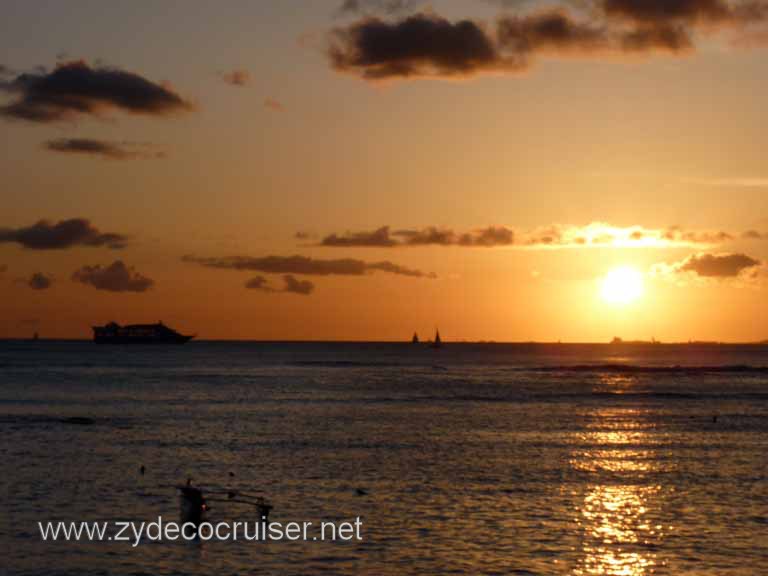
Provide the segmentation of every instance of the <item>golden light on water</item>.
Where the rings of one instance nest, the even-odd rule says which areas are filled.
[[[594,475],[602,480],[590,486],[578,501],[574,518],[581,531],[581,557],[573,573],[580,575],[642,576],[655,573],[659,563],[655,551],[665,536],[664,527],[654,520],[658,517],[662,486],[643,481],[654,471],[655,461],[654,441],[649,432],[650,423],[645,421],[637,410],[609,408],[596,415],[589,430],[578,438],[571,464],[576,470]]]
[[[639,576],[651,573],[657,565],[656,554],[647,548],[654,542],[662,538],[662,527],[651,525],[647,519],[650,504],[656,496],[659,486],[641,487],[631,485],[595,486],[585,497],[581,510],[584,538],[582,567],[575,574],[602,574],[618,576]]]

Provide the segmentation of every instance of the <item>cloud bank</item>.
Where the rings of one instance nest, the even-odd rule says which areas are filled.
[[[320,240],[319,246],[335,248],[388,248],[426,246],[496,247],[510,247],[534,249],[597,248],[629,248],[633,247],[656,248],[684,247],[716,245],[736,240],[738,236],[721,230],[686,230],[676,225],[661,229],[655,229],[638,226],[619,227],[600,222],[595,222],[584,226],[569,226],[556,224],[531,230],[517,230],[504,226],[490,226],[463,232],[444,227],[432,226],[416,229],[393,229],[389,226],[383,226],[373,230],[329,234]],[[749,231],[741,235],[741,239],[762,239],[768,237],[754,231]]]
[[[31,226],[19,228],[0,228],[0,243],[17,243],[28,249],[41,250],[64,249],[76,246],[107,247],[113,249],[120,249],[125,247],[127,243],[127,237],[121,234],[108,232],[102,232],[91,224],[86,218],[74,218],[60,221],[54,224],[46,220],[41,220]]]
[[[337,27],[330,32],[327,53],[331,66],[338,71],[350,73],[369,80],[430,77],[467,77],[482,73],[507,73],[527,70],[537,57],[577,55],[587,57],[659,52],[678,53],[695,50],[697,36],[725,31],[744,36],[749,28],[765,23],[768,12],[764,0],[743,0],[732,2],[721,0],[586,0],[578,2],[566,2],[513,14],[501,14],[493,24],[470,19],[452,21],[435,13],[415,13],[393,20],[367,15],[345,26]]]

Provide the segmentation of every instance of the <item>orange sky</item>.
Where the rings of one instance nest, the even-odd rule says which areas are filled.
[[[7,2],[0,9],[0,131],[2,190],[0,228],[0,337],[89,337],[92,323],[157,321],[206,338],[404,340],[416,329],[424,338],[438,325],[446,339],[604,341],[616,335],[629,339],[752,341],[768,338],[765,261],[768,257],[768,175],[764,160],[768,112],[758,96],[766,91],[762,12],[743,18],[740,2],[670,3],[696,11],[659,14],[636,0],[595,0],[588,9],[530,1],[513,10],[492,2],[405,3],[402,11],[387,2],[359,2],[357,11],[339,11],[340,2],[230,3],[223,7],[202,2],[133,4],[72,2],[65,6]],[[601,294],[601,280],[611,269],[628,266],[641,274],[644,293],[627,304],[610,303]],[[659,33],[673,24],[686,35],[671,40]],[[363,42],[375,31],[376,45]]]

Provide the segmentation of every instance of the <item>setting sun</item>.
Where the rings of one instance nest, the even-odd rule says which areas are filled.
[[[643,273],[632,267],[626,266],[611,269],[602,280],[600,293],[602,298],[607,302],[614,304],[628,304],[635,301],[643,295],[644,291]]]

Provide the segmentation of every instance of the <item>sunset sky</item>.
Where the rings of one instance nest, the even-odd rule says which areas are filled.
[[[437,325],[446,340],[548,341],[605,341],[616,335],[629,339],[750,341],[768,339],[768,164],[768,108],[765,104],[768,3],[761,0],[400,1],[393,0],[249,2],[8,1],[0,6],[0,167],[3,176],[0,217],[0,337],[89,337],[92,324],[160,321],[203,338],[405,340],[414,332],[430,337]]]

